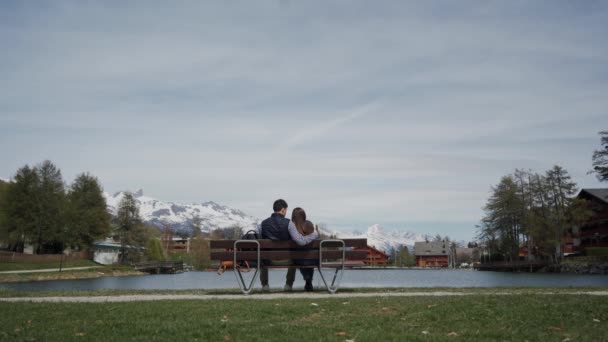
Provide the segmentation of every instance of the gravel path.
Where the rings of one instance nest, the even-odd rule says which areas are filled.
[[[375,293],[371,292],[367,293],[343,293],[331,294],[318,292],[316,293],[277,293],[245,295],[165,295],[161,294],[139,295],[105,296],[86,296],[64,297],[24,297],[0,298],[0,302],[36,302],[77,303],[81,302],[86,303],[125,302],[144,301],[173,300],[212,300],[216,299],[231,300],[263,300],[286,299],[318,299],[341,298],[346,299],[350,298],[373,297],[403,297],[426,296],[457,296],[480,295],[516,295],[521,294],[516,292],[500,292],[492,293],[482,292],[478,293],[472,292],[393,292]],[[533,293],[543,295],[585,295],[608,296],[608,291],[584,291],[582,292],[555,292]]]

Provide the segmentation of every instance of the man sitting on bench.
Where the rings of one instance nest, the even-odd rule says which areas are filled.
[[[285,241],[292,240],[301,247],[317,239],[319,235],[316,231],[311,234],[304,236],[298,232],[297,228],[294,223],[285,217],[287,211],[288,205],[286,201],[282,199],[279,199],[274,202],[273,207],[274,213],[260,224],[260,234],[262,239],[278,240]],[[260,276],[262,290],[266,292],[270,290],[268,283],[268,269],[262,266]],[[269,261],[265,261],[265,265],[269,265]]]

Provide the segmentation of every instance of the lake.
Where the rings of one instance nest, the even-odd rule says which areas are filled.
[[[608,275],[585,275],[542,273],[521,273],[487,272],[468,270],[417,270],[401,269],[372,270],[360,269],[358,270],[346,270],[341,283],[341,287],[363,287],[367,288],[402,287],[451,287],[455,288],[464,287],[608,287]],[[54,291],[58,290],[87,291],[102,289],[141,290],[146,289],[171,290],[194,289],[239,289],[233,271],[228,271],[221,276],[213,272],[189,272],[178,274],[134,276],[122,277],[105,277],[92,279],[62,280],[20,283],[12,283],[0,284],[0,288],[5,288],[24,291]],[[274,289],[283,288],[286,270],[270,270],[270,286]],[[294,288],[303,288],[303,280],[298,272]],[[322,282],[316,269],[314,281],[316,286],[323,287]],[[331,270],[327,270],[326,277],[330,276]],[[258,279],[255,288],[260,288]],[[252,271],[245,276],[252,276]]]

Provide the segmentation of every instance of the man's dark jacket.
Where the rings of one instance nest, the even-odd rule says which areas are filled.
[[[279,240],[283,241],[292,240],[288,230],[290,220],[285,217],[279,213],[273,213],[272,216],[261,222],[261,231],[262,239]]]

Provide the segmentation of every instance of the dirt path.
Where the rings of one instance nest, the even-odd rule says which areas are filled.
[[[320,299],[339,298],[346,299],[351,298],[374,297],[403,297],[426,296],[457,296],[480,295],[518,295],[522,293],[514,292],[500,292],[492,293],[482,292],[478,293],[472,292],[439,292],[417,292],[351,293],[343,293],[331,294],[319,292],[313,293],[277,293],[245,295],[164,295],[160,294],[140,295],[102,296],[49,297],[24,297],[0,298],[0,302],[39,302],[70,303],[78,302],[89,303],[123,302],[146,301],[171,300],[213,300],[217,299],[232,300],[263,300],[286,299]],[[581,292],[554,292],[534,293],[540,295],[585,295],[608,296],[608,291],[583,291]]]

